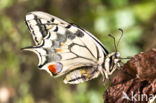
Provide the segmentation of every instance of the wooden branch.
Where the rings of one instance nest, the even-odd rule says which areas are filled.
[[[143,52],[137,55],[126,63],[113,79],[112,82],[111,86],[108,89],[104,94],[104,103],[149,103],[149,99],[150,101],[155,95],[156,97],[156,49],[153,49],[149,51],[144,53]]]

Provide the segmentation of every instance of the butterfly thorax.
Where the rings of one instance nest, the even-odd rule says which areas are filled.
[[[104,63],[103,64],[104,74],[107,80],[109,77],[109,76],[113,74],[114,71],[115,73],[115,69],[116,70],[120,67],[120,63],[121,59],[120,61],[120,56],[119,52],[113,52],[107,55]]]

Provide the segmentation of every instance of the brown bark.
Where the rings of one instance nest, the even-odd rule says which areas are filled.
[[[138,54],[126,63],[113,79],[112,82],[111,86],[108,89],[104,94],[104,103],[148,103],[149,99],[151,99],[155,94],[156,96],[156,49],[153,49],[147,52]],[[125,94],[130,98],[129,100],[124,98]]]

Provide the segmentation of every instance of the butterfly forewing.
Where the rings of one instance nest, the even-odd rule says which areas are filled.
[[[92,79],[98,76],[99,72],[98,70],[98,66],[101,65],[104,61],[105,55],[107,55],[108,51],[102,48],[104,48],[102,44],[90,33],[83,29],[82,29],[75,25],[69,23],[63,20],[56,17],[43,12],[32,12],[26,15],[26,22],[29,29],[32,34],[34,42],[35,42],[36,46],[27,48],[26,49],[34,52],[38,55],[39,61],[39,68],[46,70],[47,72],[56,77],[61,75],[66,74],[65,81],[65,82],[73,84]]]

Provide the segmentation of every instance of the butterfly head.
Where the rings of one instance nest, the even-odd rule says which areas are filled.
[[[105,70],[106,73],[105,73],[107,80],[109,77],[107,76],[114,74],[112,73],[120,67],[120,63],[121,61],[119,52],[114,52],[109,54],[108,54],[105,60],[105,62],[103,66]]]
[[[115,52],[113,56],[114,56],[115,60],[114,58],[114,62],[119,68],[120,66],[119,62],[120,63],[121,62],[120,53],[119,52]]]
[[[114,72],[118,69],[120,68],[120,61],[121,63],[120,53],[118,51],[118,46],[121,39],[123,35],[123,30],[121,29],[119,29],[121,32],[122,33],[118,42],[117,41],[117,45],[116,42],[115,37],[111,34],[108,35],[112,38],[113,38],[114,42],[115,49],[116,51],[107,55],[105,61],[103,65],[105,74],[107,79],[110,77],[108,76],[113,74],[113,72]]]
[[[123,35],[123,31],[120,27],[119,30],[120,32],[121,30],[121,35],[117,43],[116,42],[115,38],[112,34],[108,34],[108,37],[109,35],[112,39],[113,37],[114,42],[115,50],[116,51],[110,54],[109,53],[107,58],[113,58],[114,60],[114,62],[115,64],[120,62],[121,61],[120,54],[118,51],[118,46],[121,39]]]
[[[115,58],[119,59],[120,57],[120,53],[118,52],[114,52],[114,54]]]

